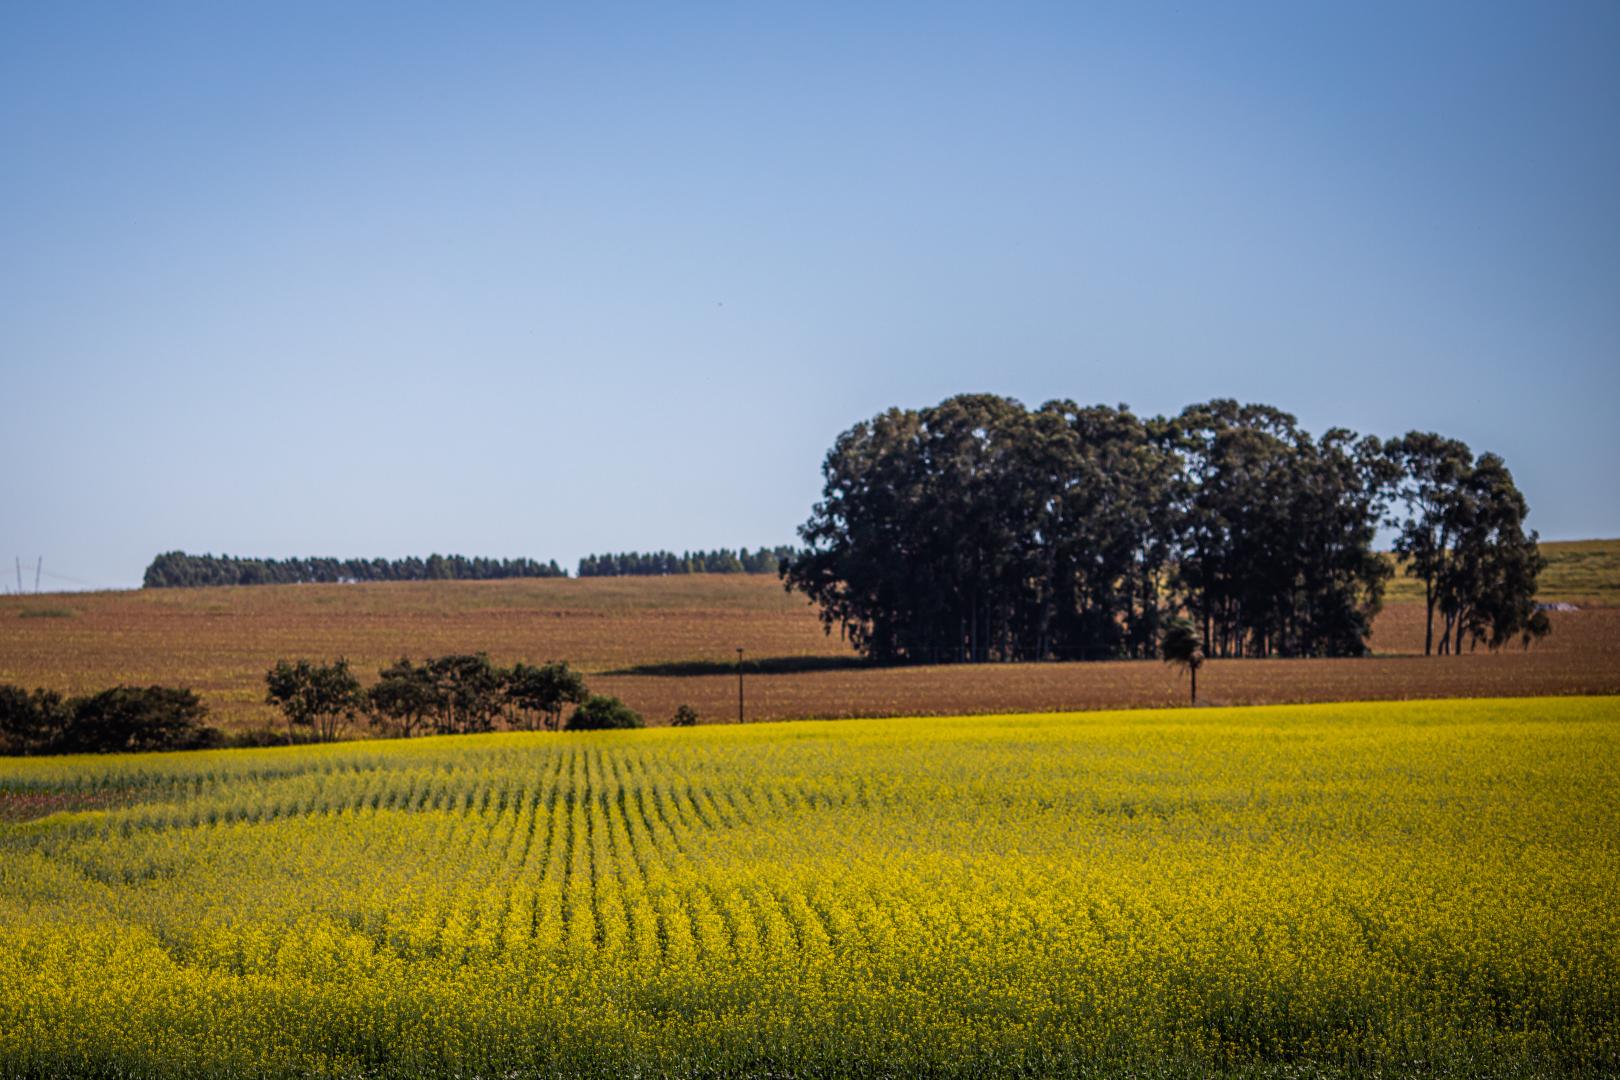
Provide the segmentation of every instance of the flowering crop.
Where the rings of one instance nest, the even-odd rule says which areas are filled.
[[[1445,1073],[1464,1075],[1613,1073],[1620,1056],[1620,699],[1458,701],[757,725],[584,734],[506,734],[264,750],[0,761],[0,800],[76,808],[27,822],[0,818],[0,1075],[919,1075]]]

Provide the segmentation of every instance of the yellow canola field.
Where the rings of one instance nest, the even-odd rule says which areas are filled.
[[[114,807],[0,825],[0,1076],[988,1075],[1613,1074],[1620,1066],[1620,698],[1462,701],[758,725],[590,734],[506,734],[271,750],[0,761],[0,796],[91,795]]]

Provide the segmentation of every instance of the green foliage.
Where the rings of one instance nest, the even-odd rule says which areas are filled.
[[[202,748],[219,744],[220,734],[201,723],[208,711],[191,689],[156,686],[142,688],[119,686],[85,698],[73,699],[70,710],[71,719],[59,751],[73,753],[135,752]]]
[[[116,753],[203,748],[222,744],[222,734],[203,723],[208,710],[192,690],[159,686],[141,687],[120,686],[88,696],[66,699],[51,691],[36,689],[31,694],[16,686],[0,686],[0,753],[17,754]]]
[[[26,619],[35,618],[72,618],[77,614],[73,609],[64,607],[24,607],[18,613],[18,617]]]
[[[1353,656],[1363,654],[1390,570],[1372,546],[1393,475],[1379,441],[1334,428],[1316,440],[1298,427],[1294,417],[1270,407],[1218,400],[1186,409],[1174,422],[1177,454],[1184,474],[1184,495],[1176,510],[1180,521],[1175,586],[1200,627],[1205,655]]]
[[[796,551],[790,546],[779,546],[750,552],[746,547],[735,551],[723,548],[715,551],[689,551],[678,554],[667,551],[587,555],[580,560],[577,573],[579,577],[618,576],[658,576],[700,573],[776,574],[782,562],[792,557]]]
[[[503,704],[504,672],[493,665],[486,653],[458,654],[429,659],[423,664],[441,702],[437,728],[440,734],[459,734],[493,730]]]
[[[445,705],[445,698],[427,665],[417,666],[407,658],[403,658],[379,672],[379,681],[367,691],[368,715],[372,725],[399,737],[409,737],[426,728]]]
[[[539,667],[520,663],[504,674],[504,695],[518,721],[512,726],[533,729],[537,726],[550,730],[558,730],[563,708],[569,704],[579,704],[587,698],[587,689],[582,674],[570,668],[566,662],[549,662]]]
[[[644,727],[642,717],[616,697],[592,694],[574,710],[566,722],[566,730],[573,731],[636,728]]]
[[[61,743],[71,715],[59,694],[41,689],[29,692],[18,686],[0,684],[0,751],[11,755],[50,753]]]
[[[1190,673],[1191,679],[1190,699],[1194,705],[1197,700],[1197,673],[1203,664],[1205,656],[1199,633],[1190,621],[1177,617],[1166,624],[1161,643],[1161,650],[1164,660]]]
[[[511,728],[557,730],[565,706],[587,701],[587,690],[583,675],[564,662],[550,662],[537,666],[520,662],[509,669],[495,665],[483,652],[429,658],[418,664],[405,656],[379,671],[378,681],[369,690],[359,691],[343,660],[326,667],[307,660],[281,661],[266,675],[271,702],[281,706],[289,721],[289,739],[298,731],[310,731],[323,741],[333,738],[346,720],[363,711],[374,728],[390,736],[407,737],[430,730],[438,734],[463,734],[492,731],[502,722]]]
[[[1027,661],[1154,656],[1165,620],[1180,609],[1197,615],[1206,652],[1226,656],[1347,656],[1362,653],[1389,569],[1372,548],[1388,481],[1379,442],[1336,429],[1315,440],[1281,410],[1221,400],[1191,407],[1175,419],[1139,419],[1126,409],[1051,402],[1031,412],[1009,398],[965,394],[924,410],[891,410],[840,435],[823,466],[823,499],[800,531],[808,547],[783,567],[784,581],[817,601],[828,630],[838,625],[866,655],[882,661]]]
[[[145,571],[143,586],[149,588],[237,585],[442,580],[483,580],[525,577],[566,577],[566,573],[554,560],[544,563],[529,558],[501,559],[432,554],[426,559],[412,557],[399,560],[314,558],[271,559],[189,554],[176,551],[158,555]]]
[[[1534,599],[1546,559],[1540,554],[1536,532],[1523,530],[1528,507],[1500,456],[1487,452],[1475,457],[1467,444],[1431,433],[1413,432],[1388,444],[1387,451],[1400,476],[1397,492],[1409,515],[1400,522],[1394,553],[1404,561],[1406,575],[1423,581],[1426,610],[1425,652],[1460,653],[1466,639],[1471,648],[1482,642],[1494,650],[1516,638],[1527,643],[1551,631],[1545,616],[1537,620]],[[1435,640],[1436,615],[1441,621],[1439,640]]]
[[[289,742],[297,742],[300,732],[320,742],[335,741],[347,725],[366,709],[367,695],[350,670],[346,660],[341,658],[329,664],[318,664],[302,659],[292,663],[282,660],[266,673],[267,702],[280,707],[287,721]]]
[[[671,720],[671,725],[676,727],[695,726],[698,722],[698,714],[689,704],[681,704],[677,708]]]
[[[1401,552],[1425,568],[1438,561],[1454,568],[1439,594],[1454,638],[1498,644],[1527,627],[1537,571],[1533,532],[1526,543],[1519,525],[1525,506],[1497,457],[1467,463],[1468,507],[1475,523],[1430,536],[1421,503],[1450,480],[1457,443],[1389,452],[1378,439],[1335,428],[1315,438],[1279,409],[1221,399],[1189,407],[1173,418],[1139,419],[1127,409],[1052,401],[1035,410],[993,395],[963,395],[922,410],[892,409],[841,434],[825,459],[823,497],[799,533],[807,547],[782,565],[783,582],[817,602],[828,631],[836,626],[866,655],[883,663],[1152,657],[1169,617],[1188,614],[1208,656],[1351,656],[1363,654],[1392,568],[1372,545],[1393,496],[1407,500],[1420,524],[1402,523]]]
[[[1172,619],[1166,626],[1161,643],[1162,655],[1166,662],[1194,669],[1202,665],[1204,658],[1200,637],[1192,623],[1182,618]]]

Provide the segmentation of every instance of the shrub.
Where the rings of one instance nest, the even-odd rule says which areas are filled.
[[[68,708],[58,693],[37,689],[31,694],[18,686],[4,685],[0,687],[0,752],[16,755],[51,753],[60,744],[69,715]]]
[[[153,686],[144,688],[120,686],[70,702],[71,716],[59,748],[61,752],[130,752],[203,748],[221,744],[221,733],[202,723],[208,709],[190,689]]]
[[[55,692],[39,689],[30,694],[13,685],[0,687],[0,752],[11,754],[99,753],[191,749],[222,745],[221,732],[202,723],[208,711],[193,690],[156,686],[143,688],[119,686],[90,696],[65,700]]]
[[[566,722],[566,730],[589,730],[635,728],[644,727],[642,717],[616,697],[601,695],[591,695],[575,709]]]
[[[686,704],[681,704],[676,710],[671,721],[671,726],[695,726],[698,721],[698,715],[692,707]]]

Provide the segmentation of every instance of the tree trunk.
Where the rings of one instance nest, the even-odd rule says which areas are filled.
[[[1194,664],[1190,666],[1191,680],[1191,704],[1196,706],[1197,700],[1197,677],[1199,665]]]
[[[1427,576],[1425,580],[1426,622],[1425,643],[1425,657],[1432,655],[1434,610],[1435,604],[1432,581],[1432,576]]]

